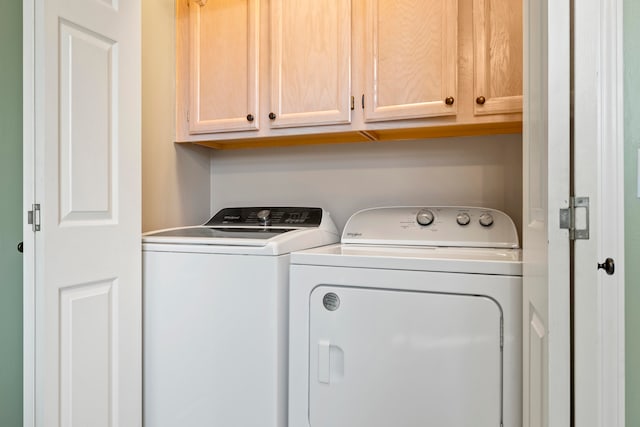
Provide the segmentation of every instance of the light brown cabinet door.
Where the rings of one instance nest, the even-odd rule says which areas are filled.
[[[350,72],[351,50],[351,1],[345,0],[300,1],[282,0],[274,0],[270,2],[271,12],[271,79],[270,102],[271,110],[266,114],[272,128],[284,127],[307,126],[349,123],[351,119],[350,100],[351,83]]]
[[[457,58],[458,0],[366,0],[365,5],[365,47],[364,74],[365,84],[364,117],[367,122],[375,121],[455,115],[457,111]]]
[[[189,75],[190,82],[189,95],[189,133],[196,134],[258,129],[260,114],[258,106],[259,26],[260,0],[195,0],[190,2],[189,23],[190,30],[189,51],[190,60]]]
[[[522,0],[473,0],[474,62],[475,67],[474,96],[474,111],[476,115],[505,113],[516,113],[522,111],[522,65],[523,61]]]

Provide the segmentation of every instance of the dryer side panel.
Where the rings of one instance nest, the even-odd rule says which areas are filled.
[[[362,426],[375,427],[428,425],[454,427],[483,426],[500,426],[502,414],[502,384],[501,307],[489,297],[431,292],[334,286],[318,286],[311,292],[309,304],[309,419],[311,427],[345,427]]]

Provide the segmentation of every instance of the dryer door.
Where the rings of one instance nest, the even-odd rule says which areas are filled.
[[[501,332],[502,310],[494,300],[483,296],[328,286],[319,286],[312,292],[310,300],[309,417],[311,427],[383,427],[396,426],[499,427],[502,419],[502,355]]]

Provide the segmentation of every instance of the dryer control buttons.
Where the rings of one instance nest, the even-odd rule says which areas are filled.
[[[323,298],[323,304],[326,309],[330,311],[334,311],[338,309],[340,305],[340,300],[336,293],[330,292],[326,294],[325,294]]]
[[[456,218],[457,223],[462,226],[465,226],[469,224],[470,222],[470,218],[469,214],[462,212],[464,213],[459,213]]]
[[[417,213],[416,218],[417,223],[423,226],[427,226],[433,223],[434,219],[434,215],[433,212],[427,209],[422,209]]]
[[[484,227],[490,227],[494,222],[493,216],[491,214],[487,213],[483,213],[480,217],[479,219],[479,223]]]

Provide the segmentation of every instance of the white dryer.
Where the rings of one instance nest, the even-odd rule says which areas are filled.
[[[521,427],[521,259],[516,228],[509,216],[497,210],[466,207],[390,207],[364,210],[353,215],[345,226],[341,243],[291,254],[290,298],[289,427],[411,427],[434,426],[461,427]]]
[[[224,208],[203,226],[178,228],[149,233],[143,236],[143,423],[150,427],[287,427],[287,388],[289,252],[337,242],[338,233],[328,213],[319,208]]]

